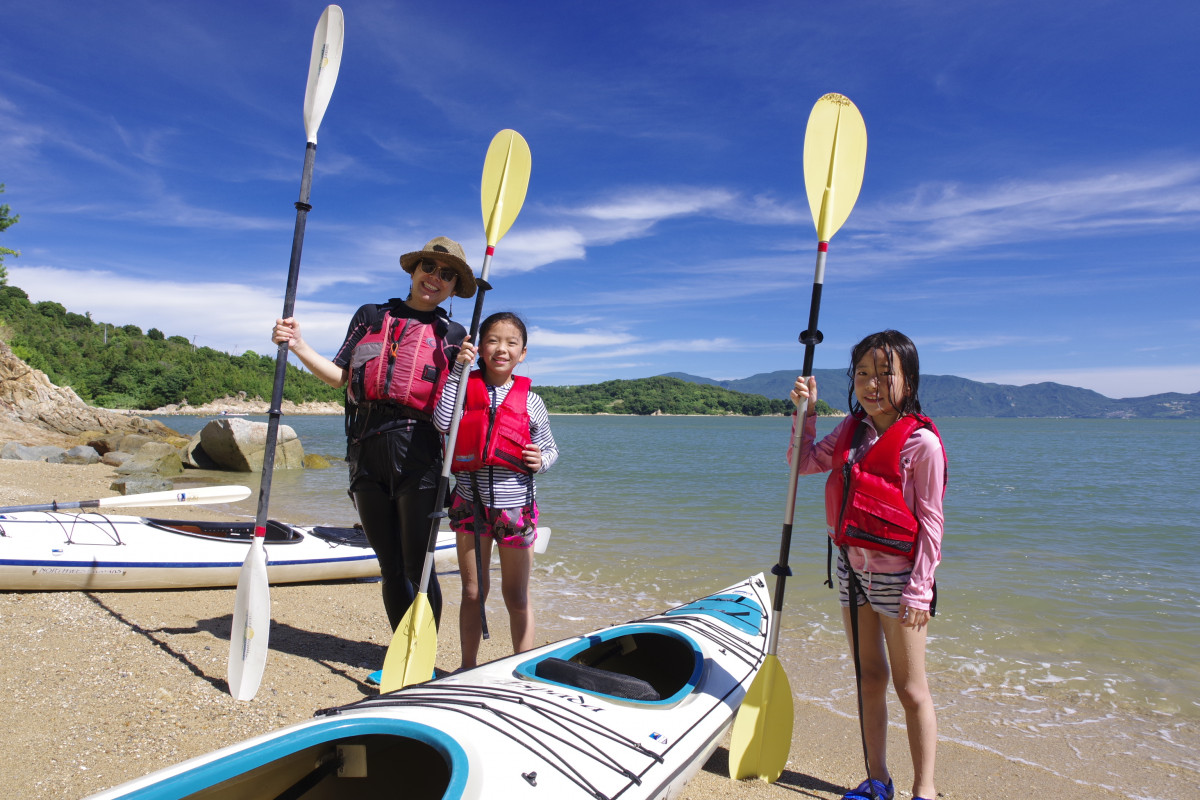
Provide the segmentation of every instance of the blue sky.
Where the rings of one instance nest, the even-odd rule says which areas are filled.
[[[804,129],[813,103],[827,91],[848,95],[863,113],[868,132],[867,170],[857,206],[830,246],[815,367],[840,369],[860,336],[889,326],[907,332],[920,348],[923,372],[1018,384],[1052,380],[1118,397],[1200,390],[1200,94],[1200,6],[1183,2],[725,2],[346,2],[345,58],[321,128],[296,306],[308,340],[332,355],[356,306],[405,292],[397,257],[442,234],[458,239],[477,268],[485,247],[478,185],[488,142],[502,128],[518,129],[531,145],[533,168],[526,204],[493,259],[485,311],[517,310],[532,328],[525,373],[542,385],[584,383],[681,371],[721,379],[800,367],[817,244],[801,173]],[[6,260],[10,283],[100,321],[154,327],[216,349],[274,354],[268,331],[282,307],[305,144],[302,108],[313,30],[325,5],[305,2],[40,2],[6,7],[0,56],[0,199],[22,217],[0,240],[23,255]],[[456,301],[452,314],[468,325],[473,301]]]

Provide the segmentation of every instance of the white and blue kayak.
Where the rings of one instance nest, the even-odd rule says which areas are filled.
[[[25,511],[0,514],[0,591],[131,590],[236,587],[253,533],[254,523],[175,520],[92,513],[67,513],[55,511]],[[325,526],[295,526],[272,520],[268,522],[265,545],[269,583],[307,582],[379,577],[379,564],[361,529]],[[439,571],[457,568],[455,534],[442,529],[436,543],[435,566]],[[550,528],[539,527],[534,552],[544,552],[550,536]]]
[[[599,798],[641,800],[675,797],[704,764],[728,730],[748,688],[764,661],[771,610],[761,573],[713,595],[642,620],[616,625],[394,692],[316,713],[315,718],[185,762],[93,796],[93,800],[136,798],[140,800],[234,800],[238,798],[405,798]]]

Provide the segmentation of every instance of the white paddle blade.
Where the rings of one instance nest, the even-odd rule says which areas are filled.
[[[261,683],[268,651],[271,616],[266,556],[262,537],[256,537],[242,568],[237,589],[227,673],[230,694],[239,700],[246,701],[253,699]]]
[[[537,528],[534,550],[535,554],[542,554],[546,552],[552,532],[551,527],[539,526]]]
[[[155,506],[174,506],[237,502],[248,497],[252,491],[247,486],[229,485],[230,486],[203,487],[103,498],[98,501],[98,506],[111,508]]]
[[[316,145],[317,133],[337,81],[342,56],[344,33],[344,21],[342,9],[336,5],[329,5],[323,13],[315,30],[304,105],[304,118],[307,141]]]
[[[842,94],[830,93],[820,98],[811,111],[806,130],[804,145],[804,173],[806,189],[819,241],[828,242],[847,219],[856,202],[861,188],[865,166],[867,139],[865,124],[857,106]]]

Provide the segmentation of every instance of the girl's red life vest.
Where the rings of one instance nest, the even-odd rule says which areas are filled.
[[[459,425],[451,467],[452,472],[474,472],[486,466],[498,466],[515,471],[531,473],[523,461],[522,451],[532,443],[527,399],[531,382],[527,377],[513,376],[513,384],[503,402],[494,409],[481,371],[475,370],[469,374],[463,416]]]
[[[902,555],[915,560],[915,545],[919,522],[905,501],[902,489],[900,455],[902,448],[917,429],[927,427],[942,441],[936,427],[929,418],[919,414],[905,415],[889,426],[858,463],[850,463],[849,459],[856,442],[856,433],[865,423],[862,415],[855,414],[856,424],[846,425],[839,436],[833,453],[832,470],[827,482],[826,501],[831,516],[837,508],[837,519],[832,521],[833,543],[837,547],[852,546]]]
[[[387,400],[402,405],[426,415],[432,415],[449,366],[438,327],[412,318],[396,318],[388,311],[384,315],[379,328],[369,330],[352,350],[347,387],[347,399],[355,405]]]

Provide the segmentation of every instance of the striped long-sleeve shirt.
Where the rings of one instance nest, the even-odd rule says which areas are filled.
[[[525,506],[536,496],[533,475],[489,465],[473,473],[480,489],[482,502],[489,507],[509,509]],[[529,415],[531,440],[541,450],[542,462],[539,472],[545,472],[556,462],[559,452],[550,427],[547,411],[541,397],[531,390],[527,396],[527,410]],[[440,432],[447,433],[450,428],[459,381],[463,370],[457,365],[452,368],[434,413],[434,424]],[[513,385],[512,380],[498,388],[485,383],[493,410],[502,403]],[[467,500],[473,499],[472,482],[466,473],[457,473],[455,493]]]

